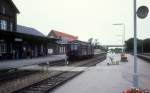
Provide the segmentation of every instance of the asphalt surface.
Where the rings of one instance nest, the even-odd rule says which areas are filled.
[[[85,72],[73,79],[63,85],[52,91],[49,93],[121,93],[124,89],[131,88],[133,80],[132,81],[133,73],[133,56],[131,55],[127,55],[128,57],[128,61],[130,62],[120,62],[120,65],[109,65],[108,67],[107,63],[111,63],[110,60],[110,56],[113,57],[114,61],[119,61],[120,59],[120,55],[118,54],[114,54],[112,55],[108,55],[107,59],[104,61],[98,64],[97,65],[97,66],[86,68]],[[147,62],[140,59],[138,59],[138,67],[140,83],[140,87],[145,88],[149,88],[150,90],[150,63]]]

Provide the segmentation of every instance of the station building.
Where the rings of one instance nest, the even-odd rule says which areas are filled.
[[[54,45],[49,45],[48,48],[50,49],[54,49],[54,53],[61,54],[67,54],[67,44],[68,44],[73,41],[77,40],[78,38],[79,37],[75,36],[62,32],[54,30],[51,30],[48,35],[47,37],[57,39],[57,43],[56,41],[57,45],[52,44]]]
[[[0,0],[0,60],[7,60],[18,59],[31,58],[44,56],[62,54],[66,54],[67,52],[67,47],[66,47],[68,43],[74,41],[78,39],[78,37],[65,33],[59,31],[53,30],[52,29],[48,35],[48,36],[43,35],[41,32],[31,27],[24,26],[20,25],[17,24],[17,14],[19,14],[20,13],[16,6],[15,5],[12,0]]]
[[[55,43],[57,39],[46,37],[41,33],[37,30],[33,28],[19,25],[17,25],[17,14],[19,14],[20,13],[16,6],[15,5],[12,0],[0,0],[0,60],[13,59],[30,58],[35,57],[44,56],[48,55],[48,53],[47,49],[48,43]]]

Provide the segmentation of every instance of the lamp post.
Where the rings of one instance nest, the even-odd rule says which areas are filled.
[[[139,81],[138,77],[139,77],[137,69],[138,64],[137,63],[137,16],[141,19],[142,19],[146,18],[149,12],[149,10],[147,6],[140,6],[136,11],[136,0],[134,0],[133,4],[135,5],[133,5],[134,9],[133,7],[134,15],[134,67],[133,82],[133,86],[136,88],[140,87],[139,86]]]
[[[125,24],[123,23],[118,23],[116,24],[111,24],[114,25],[119,26],[123,26],[122,39],[122,47],[123,45],[122,53],[126,52],[124,51],[124,47],[125,35]]]
[[[133,20],[134,18],[133,22],[134,20],[134,68],[133,81],[133,86],[136,88],[140,87],[139,86],[139,82],[137,68],[137,23],[136,10],[136,0],[134,0],[133,5],[133,9],[134,15]]]

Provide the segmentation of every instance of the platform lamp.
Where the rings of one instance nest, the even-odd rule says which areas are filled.
[[[140,6],[137,11],[136,7],[137,9],[136,4],[136,0],[133,0],[133,9],[134,15],[133,19],[134,17],[133,23],[134,21],[134,67],[133,82],[133,87],[135,88],[139,88],[139,81],[137,67],[137,16],[141,19],[142,19],[146,18],[149,12],[149,9],[145,6]]]

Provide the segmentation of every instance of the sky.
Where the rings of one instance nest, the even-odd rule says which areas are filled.
[[[13,0],[20,12],[20,14],[18,14],[18,24],[35,28],[41,32],[45,35],[47,35],[52,29],[55,30],[60,31],[71,34],[77,36],[78,36],[79,40],[87,41],[89,38],[93,38],[98,39],[101,45],[121,45],[122,43],[122,39],[123,25],[113,25],[111,24],[124,23],[125,25],[125,38],[126,40],[132,37],[133,37],[133,0]],[[150,37],[150,16],[148,13],[148,17],[144,19],[141,19],[137,18],[138,30],[138,38],[142,39]],[[150,0],[137,0],[137,7],[144,5],[150,7]]]

